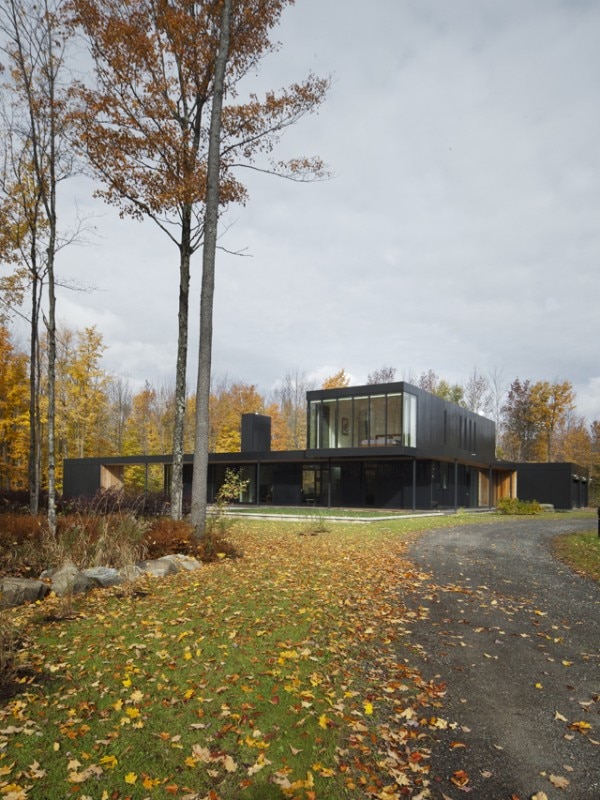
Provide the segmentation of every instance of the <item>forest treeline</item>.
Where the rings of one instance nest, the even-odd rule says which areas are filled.
[[[171,448],[175,410],[175,387],[146,385],[137,389],[127,377],[109,374],[101,365],[105,348],[102,336],[94,326],[77,331],[64,327],[58,330],[56,360],[56,420],[57,480],[60,488],[63,459],[77,457],[168,454]],[[507,384],[497,372],[487,376],[475,369],[463,383],[451,383],[430,370],[419,375],[408,371],[399,377],[392,366],[373,370],[366,381],[372,384],[403,380],[496,421],[498,458],[517,461],[570,461],[589,468],[595,478],[600,478],[600,420],[589,421],[577,413],[575,393],[570,382],[533,381],[517,378]],[[224,375],[213,379],[210,396],[209,450],[213,452],[239,452],[241,414],[257,412],[269,415],[272,420],[272,447],[275,451],[306,448],[306,391],[318,388],[331,388],[349,385],[350,379],[343,368],[318,385],[297,368],[283,375],[269,395],[261,393],[257,387]],[[0,489],[8,491],[28,488],[29,409],[28,377],[28,354],[18,346],[8,324],[0,325]],[[191,393],[186,400],[184,451],[193,453],[195,397]],[[41,425],[45,419],[45,360],[42,346],[41,371]],[[136,480],[145,480],[141,470]],[[136,484],[135,470],[130,479]]]

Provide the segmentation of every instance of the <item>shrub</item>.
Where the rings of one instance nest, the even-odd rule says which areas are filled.
[[[241,554],[234,545],[218,532],[209,529],[196,546],[193,555],[201,561],[205,563],[209,563],[228,558],[238,558]]]
[[[499,500],[496,507],[497,513],[508,515],[534,515],[540,513],[542,509],[541,505],[536,500],[526,501],[515,498],[510,498],[506,497]]]
[[[193,555],[197,546],[193,539],[193,527],[186,521],[176,521],[166,517],[159,517],[150,523],[144,535],[144,543],[148,558],[156,558],[175,553],[181,553],[185,555]]]

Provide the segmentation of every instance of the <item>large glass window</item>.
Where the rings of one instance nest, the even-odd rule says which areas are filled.
[[[309,449],[319,449],[395,446],[402,445],[410,447],[417,447],[417,397],[411,394],[398,392],[394,394],[336,398],[311,401],[309,408]]]
[[[322,408],[322,429],[321,448],[332,448],[336,447],[337,408],[337,399],[331,400],[324,400]]]
[[[353,398],[340,398],[338,401],[338,432],[337,447],[353,447],[352,437],[353,403]]]
[[[402,394],[392,394],[387,396],[387,440],[389,445],[399,445],[403,443],[402,432]]]
[[[320,436],[321,430],[321,405],[320,401],[313,401],[310,403],[309,416],[309,427],[310,431],[309,438],[309,449],[317,449],[321,447],[321,440]]]
[[[405,446],[412,447],[417,447],[417,398],[413,395],[405,392],[403,396],[403,442]]]
[[[370,400],[370,416],[371,426],[370,437],[372,445],[383,446],[387,443],[386,430],[386,398],[383,394],[382,396],[373,396]]]
[[[354,400],[354,446],[362,447],[370,445],[369,399],[368,397],[356,397]]]

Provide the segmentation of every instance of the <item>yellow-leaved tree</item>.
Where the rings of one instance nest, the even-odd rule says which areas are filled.
[[[341,368],[339,371],[326,378],[323,382],[322,387],[324,389],[343,388],[349,386],[350,382],[350,377],[345,373],[345,368]]]
[[[28,441],[29,435],[27,365],[27,356],[17,351],[12,342],[8,328],[0,324],[0,488],[7,490],[26,489],[28,482]]]

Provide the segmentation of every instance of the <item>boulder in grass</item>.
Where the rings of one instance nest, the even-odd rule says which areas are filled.
[[[158,559],[160,561],[168,561],[174,564],[178,571],[196,571],[202,567],[202,563],[196,558],[182,554],[175,554],[164,556]]]
[[[98,581],[101,586],[105,588],[122,584],[127,578],[116,569],[104,566],[96,566],[98,567],[87,568],[82,570],[82,574],[89,578],[91,578]]]
[[[6,608],[19,606],[24,604],[41,600],[49,593],[50,587],[42,581],[28,578],[12,577],[5,577],[0,580],[0,607]]]
[[[136,565],[143,573],[156,577],[165,577],[176,574],[180,571],[176,565],[172,561],[164,559],[156,559],[137,562]]]
[[[58,596],[62,596],[70,594],[75,594],[86,593],[97,587],[101,586],[100,581],[94,578],[86,576],[71,562],[66,562],[52,574],[52,591]]]

